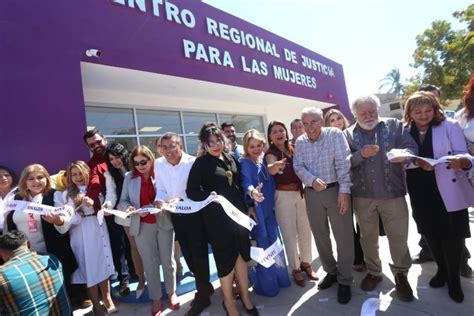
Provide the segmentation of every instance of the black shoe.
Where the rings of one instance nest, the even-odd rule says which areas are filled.
[[[121,297],[125,297],[129,295],[130,295],[129,282],[129,281],[128,277],[126,277],[121,280],[119,284],[119,294]]]
[[[430,280],[429,285],[431,287],[435,288],[439,288],[444,286],[446,282],[446,276],[440,272],[438,271],[432,279]]]
[[[212,304],[208,296],[207,299],[200,297],[196,295],[191,305],[191,308],[186,312],[185,316],[199,316],[201,313],[203,311]]]
[[[330,274],[328,273],[318,284],[318,289],[323,290],[329,288],[335,283],[337,283],[337,275]]]
[[[472,268],[469,265],[467,260],[465,259],[463,259],[461,263],[460,274],[462,277],[469,278],[473,278]]]
[[[253,308],[249,309],[245,306],[244,302],[241,299],[242,305],[247,313],[248,315],[255,316],[259,316],[259,314],[258,310],[255,305]]]
[[[347,304],[351,299],[351,290],[350,286],[346,285],[339,284],[338,289],[338,302],[341,304]]]
[[[464,295],[462,290],[459,286],[459,288],[453,289],[449,289],[449,295],[453,301],[460,303],[463,302],[464,298]]]
[[[209,296],[213,295],[215,291],[213,286],[210,282],[208,285],[208,292]]]
[[[434,260],[431,254],[426,252],[427,251],[420,251],[420,253],[412,258],[412,263],[416,264],[420,264],[431,261],[435,261]]]

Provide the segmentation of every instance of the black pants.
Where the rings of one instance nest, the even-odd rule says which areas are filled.
[[[118,275],[118,280],[122,281],[125,277],[122,272],[122,262],[121,260],[124,255],[127,262],[128,269],[129,275],[134,275],[134,268],[133,261],[131,255],[130,245],[127,237],[122,226],[114,222],[114,216],[105,216],[111,247],[114,265]]]
[[[356,224],[356,228],[354,230],[354,260],[353,264],[355,265],[359,265],[364,264],[364,256],[362,248],[360,242],[360,229],[358,224]]]
[[[171,217],[175,232],[175,236],[179,243],[187,265],[194,275],[196,283],[196,287],[198,294],[204,297],[208,297],[209,283],[210,278],[208,252],[208,244],[201,217],[202,216],[198,213],[184,215],[176,214],[171,214]]]
[[[460,276],[460,267],[465,239],[463,238],[440,239],[439,237],[431,236],[425,236],[426,240],[428,244],[434,259],[436,261],[438,268],[438,274],[446,278],[449,290],[461,289]]]
[[[419,242],[420,243],[418,243],[421,248],[420,254],[423,253],[423,255],[426,255],[430,257],[432,256],[430,248],[426,239],[424,235],[421,235]],[[462,255],[462,259],[466,261],[470,258],[471,258],[471,255],[469,251],[465,245],[465,239],[463,239],[463,246]]]

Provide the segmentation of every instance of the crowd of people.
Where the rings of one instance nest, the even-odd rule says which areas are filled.
[[[434,288],[448,286],[448,294],[456,303],[464,300],[460,277],[469,254],[465,246],[465,239],[470,237],[468,207],[474,205],[473,171],[474,137],[474,75],[464,90],[464,106],[455,119],[447,118],[435,92],[418,91],[406,99],[403,121],[379,116],[380,101],[374,95],[355,99],[351,109],[356,121],[351,125],[340,111],[333,109],[324,114],[320,108],[304,108],[300,117],[291,122],[292,139],[284,122],[270,121],[266,136],[253,128],[244,134],[242,146],[238,144],[233,123],[205,123],[199,133],[200,147],[196,156],[184,152],[181,137],[169,131],[156,140],[157,159],[150,148],[141,145],[130,152],[120,143],[109,144],[100,131],[94,129],[84,133],[84,141],[92,153],[90,162],[73,161],[61,172],[52,177],[41,164],[32,164],[24,168],[18,181],[10,168],[0,165],[1,226],[4,234],[0,237],[0,314],[33,314],[70,315],[72,304],[82,306],[92,305],[95,316],[118,312],[111,295],[110,280],[116,274],[120,296],[130,296],[129,280],[139,281],[135,294],[138,299],[147,286],[152,315],[159,315],[163,309],[160,272],[162,268],[168,307],[174,311],[181,307],[176,293],[178,264],[180,251],[195,279],[196,293],[187,315],[198,315],[209,306],[214,289],[210,281],[208,245],[212,248],[223,297],[222,307],[227,315],[239,315],[236,297],[248,315],[259,315],[249,291],[269,297],[277,296],[281,288],[291,287],[290,275],[296,285],[304,287],[307,281],[319,279],[312,267],[311,240],[313,236],[325,276],[318,283],[318,289],[325,290],[338,283],[338,302],[346,305],[350,300],[354,272],[368,270],[360,285],[363,291],[373,291],[384,278],[378,250],[379,233],[383,230],[388,239],[397,297],[406,303],[415,299],[407,276],[412,262],[407,241],[409,212],[405,196],[409,193],[413,219],[438,268],[428,285]],[[223,197],[239,211],[249,216],[257,224],[250,231],[228,215],[221,203],[211,202],[198,212],[186,214],[167,212],[164,207],[180,200],[202,201],[213,195]],[[276,244],[284,245],[269,266],[251,262],[251,246],[266,249]],[[42,213],[16,211],[11,201],[21,201],[45,206]],[[124,219],[106,212],[104,222],[98,221],[98,212],[105,209],[133,214]],[[416,157],[399,157],[389,160],[386,154],[393,149],[402,149]],[[423,158],[439,159],[447,156],[447,161],[433,165]],[[146,208],[160,209],[160,213],[134,212]],[[337,247],[337,257],[333,252],[330,235],[331,230]],[[58,206],[70,212],[56,212]]]

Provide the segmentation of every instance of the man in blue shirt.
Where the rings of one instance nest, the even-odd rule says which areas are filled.
[[[27,237],[22,231],[10,231],[0,237],[0,255],[5,262],[0,268],[0,315],[71,315],[72,312],[65,288],[61,263],[54,255],[40,255],[29,250]]]
[[[224,134],[230,142],[230,149],[231,153],[237,161],[238,160],[239,160],[243,154],[243,147],[242,145],[238,145],[236,139],[236,132],[234,124],[229,122],[225,122],[221,124],[221,128],[224,133]]]

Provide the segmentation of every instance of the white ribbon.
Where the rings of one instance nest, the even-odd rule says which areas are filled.
[[[102,225],[105,213],[111,214],[116,216],[122,219],[125,219],[130,216],[134,214],[141,214],[143,213],[156,214],[162,211],[162,209],[147,207],[149,208],[142,208],[138,209],[128,212],[121,211],[113,209],[109,209],[105,208],[98,211],[97,216],[97,218],[99,225]]]
[[[37,203],[30,202],[26,201],[17,200],[13,200],[8,202],[3,206],[6,211],[20,211],[26,213],[32,214],[43,215],[47,212],[51,212],[58,215],[67,216],[71,217],[73,213],[73,209],[70,205],[65,205],[61,207],[54,207]]]
[[[128,212],[124,212],[116,210],[105,209],[101,209],[98,213],[97,217],[100,225],[102,224],[105,211],[106,212],[119,217],[123,219],[134,214],[147,213],[156,214],[164,210],[177,214],[190,214],[198,212],[203,208],[213,202],[220,203],[226,213],[233,221],[251,231],[256,224],[254,220],[240,211],[224,197],[219,195],[210,195],[208,198],[202,201],[182,200],[174,200],[169,203],[165,203],[162,207],[162,209],[154,208],[143,208]]]
[[[275,257],[283,250],[283,246],[278,238],[277,238],[275,242],[269,247],[266,249],[261,248],[257,247],[251,247],[250,251],[250,255],[252,259],[260,264],[266,268],[268,268],[272,266],[275,262]]]
[[[233,221],[247,229],[247,230],[251,231],[256,224],[256,222],[251,218],[243,213],[239,210],[223,196],[217,195],[216,200],[220,203],[223,208],[225,212]]]

